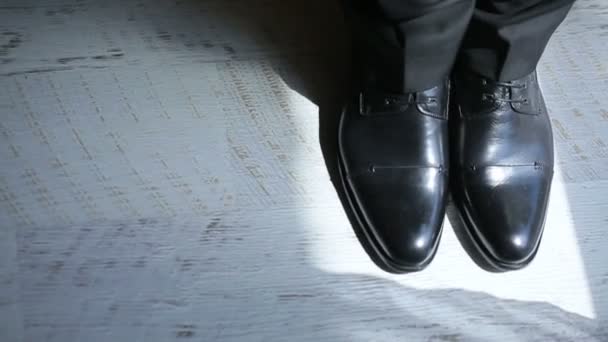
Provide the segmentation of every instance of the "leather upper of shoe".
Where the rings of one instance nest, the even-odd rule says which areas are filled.
[[[506,268],[516,269],[523,266],[533,258],[541,238],[549,196],[554,164],[553,141],[550,122],[535,72],[525,77],[511,82],[492,82],[471,74],[459,75],[455,77],[455,115],[450,118],[453,129],[452,152],[455,181],[453,185],[461,203],[461,210],[466,217],[467,227],[491,259]]]
[[[345,108],[340,123],[339,136],[340,158],[345,171],[345,181],[362,222],[370,231],[380,252],[393,264],[403,268],[420,269],[430,262],[437,246],[447,202],[448,164],[448,147],[447,106],[449,87],[447,83],[418,93],[402,94],[389,94],[377,91],[365,91],[352,98]]]

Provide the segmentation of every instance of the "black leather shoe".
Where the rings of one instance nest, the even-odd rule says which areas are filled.
[[[372,258],[386,270],[396,273],[401,273],[421,270],[431,262],[438,245],[447,201],[448,185],[448,138],[447,111],[449,87],[447,83],[418,93],[392,95],[382,92],[369,90],[352,97],[342,113],[339,129],[339,161],[342,183],[351,208],[357,219],[358,224],[373,253]]]
[[[535,72],[523,78],[509,82],[495,82],[467,73],[461,72],[455,75],[453,84],[454,90],[453,105],[450,117],[453,135],[451,141],[452,171],[452,192],[466,230],[485,259],[497,271],[503,271],[519,269],[527,265],[535,256],[541,239],[548,203],[554,164],[553,142],[550,122]]]

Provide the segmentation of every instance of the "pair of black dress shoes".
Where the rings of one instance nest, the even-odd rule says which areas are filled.
[[[515,270],[524,267],[534,258],[541,240],[553,173],[554,158],[551,125],[535,73],[510,82],[496,82],[462,71],[444,83],[427,90],[408,94],[391,94],[373,89],[365,89],[351,98],[343,111],[339,127],[339,163],[342,182],[351,209],[377,263],[390,272],[401,273],[421,270],[431,262],[438,247],[450,191],[466,231],[487,264],[495,271]]]

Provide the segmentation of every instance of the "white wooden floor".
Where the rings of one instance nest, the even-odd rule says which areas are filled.
[[[544,241],[534,263],[522,271],[494,275],[479,269],[462,247],[447,219],[437,258],[425,272],[407,275],[388,275],[375,267],[359,245],[330,179],[336,114],[331,105],[345,39],[337,6],[324,0],[199,0],[0,0],[0,341],[323,341],[437,341],[608,340],[608,31],[608,4],[603,0],[580,0],[546,49],[539,71],[554,126],[558,167]]]

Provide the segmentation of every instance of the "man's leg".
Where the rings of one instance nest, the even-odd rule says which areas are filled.
[[[374,260],[378,265],[391,272],[407,272],[421,270],[430,263],[437,249],[446,207],[449,163],[448,150],[447,108],[449,91],[448,77],[472,12],[473,0],[354,0],[347,5],[354,33],[354,47],[353,88],[342,115],[339,128],[339,162],[342,182],[351,210],[358,220],[354,224],[360,228]]]
[[[449,74],[472,14],[474,0],[346,0],[347,15],[353,29],[356,73],[360,73],[364,87],[375,87],[396,93],[420,91],[440,84]]]
[[[454,134],[451,144],[453,187],[452,192],[466,227],[481,253],[495,270],[504,271],[522,268],[532,260],[537,252],[543,231],[554,167],[553,141],[550,122],[535,72],[536,65],[552,33],[564,18],[572,4],[573,0],[479,0],[471,24],[464,40],[458,64],[454,72],[454,110],[450,119]]]
[[[499,81],[509,81],[520,78],[534,71],[550,37],[565,17],[570,9],[574,0],[478,0],[475,11],[464,40],[459,60],[462,66],[484,77]]]

